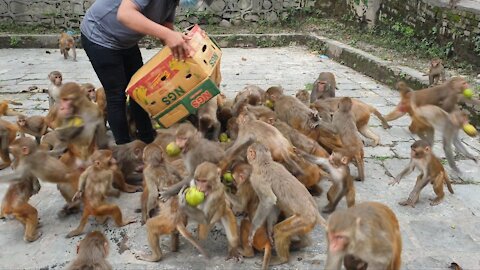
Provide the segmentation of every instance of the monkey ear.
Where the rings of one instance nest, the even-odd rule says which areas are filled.
[[[274,124],[275,120],[273,117],[272,117],[268,118],[267,124],[268,123],[272,125]]]
[[[347,165],[349,161],[348,157],[344,156],[343,156],[340,161],[345,165]]]
[[[142,154],[142,149],[141,149],[138,147],[134,149],[134,153],[136,157],[137,155],[137,157]]]
[[[220,170],[222,169],[217,167],[217,175],[221,175],[222,170]]]
[[[426,146],[425,149],[426,152],[430,152],[431,150],[430,146]]]

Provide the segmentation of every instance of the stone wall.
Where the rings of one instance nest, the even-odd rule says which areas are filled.
[[[210,7],[202,6],[197,10],[188,10],[178,9],[176,22],[182,27],[195,23],[211,23],[238,24],[242,22],[254,22],[263,21],[274,22],[286,14],[287,10],[292,9],[310,7],[314,6],[316,0],[214,0]],[[47,26],[55,26],[67,29],[73,29],[78,28],[80,22],[85,12],[95,0],[0,0],[0,21],[18,24],[39,24]]]
[[[330,14],[337,17],[352,16],[359,22],[369,27],[380,26],[391,27],[395,24],[399,24],[410,27],[413,31],[414,36],[431,39],[440,44],[448,47],[452,49],[454,54],[475,64],[480,66],[480,0],[460,0],[454,5],[450,5],[450,1],[446,0],[359,0],[317,0],[316,7],[320,9],[326,14]]]

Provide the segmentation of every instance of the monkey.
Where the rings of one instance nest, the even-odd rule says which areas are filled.
[[[108,240],[103,233],[98,231],[94,231],[87,234],[80,242],[77,247],[77,255],[74,261],[68,266],[67,270],[84,270],[88,269],[103,270],[112,270],[113,268],[107,260],[108,254],[109,256],[110,245]]]
[[[209,258],[208,254],[192,236],[186,227],[187,221],[187,217],[180,207],[179,204],[178,196],[175,195],[163,203],[160,203],[160,210],[158,215],[147,220],[146,225],[149,245],[152,251],[152,255],[135,254],[135,257],[139,260],[154,262],[160,261],[163,256],[159,241],[161,235],[170,234],[171,238],[171,251],[178,251],[179,241],[177,231],[191,243],[204,257]]]
[[[265,226],[260,227],[255,234],[252,246],[249,245],[248,240],[248,236],[251,226],[251,221],[259,202],[259,200],[250,183],[250,175],[253,168],[248,163],[241,161],[234,161],[231,168],[233,179],[233,184],[236,189],[236,193],[225,191],[226,198],[232,205],[232,209],[237,211],[246,212],[249,216],[242,219],[240,227],[240,237],[242,249],[240,252],[244,257],[254,257],[254,252],[253,248],[258,251],[263,251],[264,255],[262,265],[262,269],[267,269],[271,258],[272,247],[267,230]],[[275,221],[275,216],[271,216],[274,218]]]
[[[264,101],[264,90],[259,87],[255,85],[247,85],[245,88],[238,92],[234,100],[233,111],[233,115],[235,116],[239,114],[240,112],[240,108],[244,106],[246,104],[254,105],[259,105],[263,103]]]
[[[249,104],[245,104],[240,110],[239,114],[244,111],[250,113],[255,116],[256,119],[270,124],[277,119],[275,112],[265,106],[254,106]]]
[[[308,106],[310,105],[310,94],[307,90],[303,89],[297,91],[295,97],[303,103]]]
[[[76,58],[76,43],[74,38],[68,33],[63,32],[60,36],[59,41],[59,45],[60,53],[63,54],[65,60],[69,57],[69,51],[71,48],[73,56],[73,61],[77,61]]]
[[[90,83],[83,83],[85,84],[81,84],[81,88],[85,93],[90,101],[96,104],[99,108],[102,113],[104,119],[107,119],[106,102],[106,97],[105,92],[103,87],[96,89],[94,85]]]
[[[443,186],[445,182],[450,193],[454,194],[449,177],[443,166],[435,155],[431,152],[431,146],[426,140],[420,140],[414,142],[411,146],[411,157],[409,165],[397,175],[390,185],[398,184],[403,177],[411,173],[415,168],[419,169],[421,173],[418,177],[414,188],[410,194],[407,200],[398,203],[403,206],[409,205],[414,207],[419,198],[421,190],[430,182],[433,186],[434,191],[437,196],[431,200],[430,206],[438,205],[443,200],[444,196]]]
[[[21,103],[9,100],[2,100],[0,103],[0,117],[3,116],[16,116],[21,115],[21,113],[9,108],[8,104],[17,105],[24,105]]]
[[[188,205],[186,201],[186,194],[187,190],[184,186],[178,195],[179,205],[189,218],[199,223],[198,228],[198,239],[205,240],[212,226],[217,222],[221,222],[225,230],[229,244],[228,245],[228,255],[227,259],[231,258],[240,259],[241,257],[238,250],[239,244],[239,240],[236,219],[232,211],[226,202],[224,185],[220,182],[221,168],[210,162],[202,162],[195,170],[194,176],[190,183],[190,187],[195,187],[200,191],[204,193],[205,197],[204,201],[195,207]]]
[[[283,95],[283,90],[278,87],[271,87],[265,92],[266,100],[270,100],[274,105],[274,110],[277,115],[277,118],[316,141],[329,152],[343,147],[340,139],[330,122],[322,121],[315,110],[314,111],[294,97]]]
[[[23,115],[19,115],[17,118],[17,124],[19,128],[20,136],[24,137],[26,133],[31,135],[34,136],[39,145],[41,141],[41,137],[46,134],[48,127],[45,117],[41,116],[33,116],[27,117]]]
[[[466,113],[459,110],[454,111],[449,114],[440,107],[433,105],[424,105],[420,107],[417,107],[416,102],[416,96],[411,96],[410,103],[412,122],[419,123],[424,126],[429,127],[422,130],[420,129],[415,130],[411,128],[410,131],[418,135],[422,139],[427,141],[431,145],[433,146],[435,130],[442,132],[443,148],[449,165],[454,171],[458,173],[460,172],[455,163],[452,147],[452,143],[456,149],[466,157],[477,163],[478,159],[473,154],[469,153],[465,146],[459,138],[458,132],[464,125],[468,123],[468,116]]]
[[[60,141],[55,130],[48,132],[44,135],[42,137],[40,143],[39,148],[43,150],[48,151],[49,155],[55,156],[56,157],[60,157],[67,149],[67,143]]]
[[[353,159],[358,169],[358,175],[357,179],[361,181],[365,181],[364,160],[364,156],[363,143],[356,131],[357,131],[354,116],[352,112],[352,102],[351,98],[347,97],[343,97],[340,101],[338,106],[338,110],[334,114],[332,120],[332,124],[339,135],[341,139],[342,143],[344,147],[344,151],[349,153],[349,154]]]
[[[215,97],[206,103],[199,107],[197,113],[199,130],[205,138],[207,136],[207,132],[212,129],[213,129],[212,135],[211,139],[215,141],[219,141],[219,137],[221,130],[221,124],[217,118],[218,101]]]
[[[58,71],[53,71],[49,73],[48,78],[50,82],[49,89],[48,87],[49,101],[49,110],[53,110],[54,105],[59,102],[60,98],[60,88],[62,87],[63,83],[62,84],[63,78],[62,74]]]
[[[113,177],[113,173],[111,167],[115,162],[111,150],[97,150],[90,156],[91,165],[80,175],[78,189],[72,201],[82,198],[84,207],[80,223],[78,227],[66,235],[68,238],[79,235],[82,233],[90,215],[101,218],[112,217],[118,227],[122,227],[131,223],[137,222],[134,220],[123,220],[120,208],[116,205],[105,202],[105,198],[110,195],[119,196],[119,191],[114,189],[112,185]]]
[[[252,167],[252,172],[250,178],[250,182],[260,201],[252,220],[252,227],[249,234],[248,241],[252,246],[254,234],[274,212],[276,208],[285,215],[286,219],[277,224],[273,228],[273,238],[277,257],[272,260],[270,265],[282,264],[288,262],[289,258],[289,250],[291,238],[296,236],[303,240],[304,245],[308,245],[309,239],[309,233],[317,223],[325,225],[325,221],[320,215],[315,201],[304,186],[280,164],[274,161],[267,147],[262,144],[255,142],[247,148],[247,161]]]
[[[373,140],[373,147],[379,144],[380,140],[379,136],[370,129],[368,125],[370,117],[372,113],[380,120],[383,128],[386,129],[392,128],[381,114],[376,108],[361,101],[357,99],[352,99],[352,111],[354,115],[357,129],[363,136],[372,140]],[[337,109],[340,102],[341,98],[337,97],[338,98],[330,98],[319,100],[311,104],[311,108],[317,110],[319,115],[323,120],[328,122],[331,121],[331,116]]]
[[[245,112],[242,112],[237,118],[237,122],[239,129],[238,135],[233,145],[225,152],[229,157],[233,151],[237,151],[239,147],[242,147],[248,140],[255,139],[264,144],[270,149],[274,160],[281,162],[295,175],[302,175],[303,173],[299,165],[291,158],[297,155],[296,154],[293,147],[287,139],[274,127],[262,121],[253,118]]]
[[[305,158],[310,161],[323,167],[325,167],[330,174],[330,178],[333,182],[332,185],[327,193],[329,204],[321,210],[324,213],[330,213],[335,211],[336,207],[342,198],[345,196],[348,207],[352,207],[355,203],[355,188],[353,182],[353,178],[350,174],[350,171],[348,166],[349,160],[348,156],[340,152],[333,152],[328,159],[320,157],[316,157],[306,154]]]
[[[141,187],[127,184],[126,182],[137,183],[141,182],[143,178],[141,174],[135,174],[135,172],[143,167],[143,158],[142,160],[143,151],[146,145],[143,141],[139,140],[135,140],[131,142],[126,144],[118,145],[112,147],[113,156],[117,163],[119,170],[114,172],[114,184],[119,187],[122,191],[129,192],[136,192],[141,191]]]
[[[218,108],[217,113],[217,118],[219,122],[220,120],[221,126],[221,131],[226,131],[227,123],[232,116],[233,118],[233,100],[227,99],[226,95],[224,93],[220,93],[217,97],[217,104]]]
[[[182,180],[182,177],[176,170],[165,158],[165,154],[161,147],[153,143],[145,146],[143,153],[143,161],[145,165],[143,172],[144,189],[141,198],[142,225],[151,217],[151,212],[158,204],[158,193],[165,187],[169,186]]]
[[[80,117],[83,121],[83,125],[80,127],[75,127],[75,132],[70,135],[70,129],[64,132],[57,129],[59,137],[62,141],[66,141],[81,149],[80,154],[80,158],[83,160],[87,160],[88,156],[93,152],[95,148],[104,149],[108,147],[108,139],[106,135],[106,129],[104,124],[104,120],[98,107],[98,106],[89,101],[87,97],[82,93],[80,86],[76,83],[65,83],[60,90],[60,104],[58,113],[58,117],[62,120],[67,120],[74,116]]]
[[[431,60],[428,74],[429,80],[429,86],[436,85],[441,81],[443,83],[446,81],[445,70],[441,59],[437,58],[435,58]]]
[[[38,210],[30,204],[28,202],[31,197],[39,192],[40,188],[40,184],[37,178],[31,175],[27,175],[18,182],[15,182],[10,185],[5,194],[2,203],[0,213],[0,217],[5,217],[11,215],[25,226],[24,241],[29,242],[36,241],[42,234],[37,229],[39,225],[38,218]]]
[[[400,270],[401,262],[402,241],[398,221],[393,211],[389,209],[386,205],[376,202],[363,202],[350,208],[338,210],[332,213],[329,217],[327,223],[328,254],[325,269],[340,269],[342,262],[346,256],[352,255],[366,263],[369,269],[377,269]]]
[[[0,170],[2,170],[10,166],[11,164],[11,160],[9,154],[9,147],[14,141],[19,130],[18,126],[8,121],[4,120],[0,118],[0,157],[3,163],[1,164],[0,165]]]
[[[319,99],[322,99],[335,97],[336,82],[334,74],[330,72],[321,72],[318,77],[315,81],[313,87],[313,88],[310,94],[310,103],[312,103]]]
[[[176,129],[175,127],[173,128],[171,127],[167,129],[161,129],[157,130],[157,134],[153,142],[154,143],[159,146],[166,152],[166,148],[170,143],[175,142],[175,133]],[[167,161],[172,162],[176,160],[181,159],[181,155],[172,156],[166,155],[164,157]]]
[[[31,174],[41,180],[53,183],[68,183],[70,173],[67,167],[59,160],[50,156],[44,151],[40,150],[36,142],[32,138],[24,137],[20,137],[11,143],[9,147],[10,153],[16,153],[18,156],[18,162],[13,172],[3,175],[0,179],[3,182],[8,182],[17,181],[26,177]]]
[[[238,117],[234,116],[230,118],[227,123],[227,130],[226,132],[229,138],[231,138],[231,140],[236,140],[236,139],[238,135],[238,129],[237,118]]]

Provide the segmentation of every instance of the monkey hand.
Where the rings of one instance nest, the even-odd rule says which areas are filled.
[[[72,202],[79,200],[80,200],[81,196],[82,198],[83,192],[81,191],[77,191],[74,195],[72,199]]]
[[[164,188],[157,194],[159,195],[159,199],[163,202],[165,202],[173,196],[168,192],[168,188]]]
[[[399,184],[400,180],[401,179],[395,178],[393,180],[389,182],[389,185],[394,186],[392,185]]]
[[[188,206],[186,200],[186,191],[187,187],[185,185],[180,191],[178,194],[179,196],[178,195],[179,204],[181,208],[184,208]]]
[[[243,257],[240,253],[237,248],[232,248],[229,252],[229,253],[226,259],[227,260],[233,259],[238,262],[242,260],[243,258]]]

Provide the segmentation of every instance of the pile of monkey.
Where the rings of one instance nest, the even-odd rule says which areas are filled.
[[[275,86],[265,89],[249,84],[230,101],[223,93],[209,101],[192,117],[167,129],[160,129],[154,142],[147,144],[138,140],[122,145],[115,145],[107,135],[105,91],[90,84],[64,83],[61,72],[53,71],[48,76],[51,83],[49,91],[49,113],[45,116],[25,116],[7,107],[12,101],[3,101],[0,105],[2,115],[18,116],[16,124],[0,118],[0,170],[11,166],[12,172],[2,176],[0,182],[11,184],[1,203],[0,217],[12,216],[25,225],[24,241],[36,241],[41,235],[38,226],[38,210],[28,202],[30,198],[41,191],[40,182],[55,183],[65,202],[58,214],[60,218],[69,215],[81,215],[78,227],[65,235],[71,237],[82,234],[92,215],[97,223],[105,223],[110,216],[118,227],[137,222],[108,198],[121,196],[122,192],[140,192],[138,210],[147,233],[151,253],[134,252],[137,259],[155,262],[164,258],[159,241],[162,235],[171,235],[171,251],[178,251],[180,234],[206,258],[210,256],[198,240],[206,239],[213,225],[222,224],[228,241],[227,258],[253,257],[256,251],[263,252],[262,269],[289,262],[290,252],[311,245],[310,234],[317,224],[326,231],[328,251],[326,269],[340,269],[342,264],[348,269],[400,269],[402,245],[398,222],[394,213],[385,205],[372,202],[355,203],[355,180],[368,182],[364,159],[364,145],[370,142],[375,147],[381,140],[368,126],[371,113],[379,118],[384,129],[390,128],[388,122],[409,114],[412,120],[409,130],[421,138],[411,145],[411,162],[390,184],[399,183],[401,178],[418,168],[421,172],[409,197],[399,204],[414,206],[418,201],[422,188],[431,182],[437,196],[430,205],[438,205],[444,197],[443,184],[453,193],[449,178],[442,164],[432,151],[434,131],[441,131],[448,164],[456,170],[451,144],[465,156],[476,161],[459,139],[459,130],[468,118],[459,108],[459,103],[473,101],[463,99],[462,92],[468,86],[462,78],[453,78],[439,85],[413,92],[405,83],[398,83],[401,99],[395,110],[384,117],[372,106],[350,97],[335,97],[336,82],[333,72],[321,72],[310,94],[302,89],[294,96],[286,95],[281,87]],[[78,256],[68,269],[113,269],[106,260],[109,250],[108,240],[99,232],[90,232],[80,243],[77,250]],[[326,194],[329,203],[320,210],[330,215],[327,221],[321,216],[314,196],[321,196],[322,190],[319,184],[324,178],[332,184]],[[194,207],[186,201],[186,191],[193,186],[204,194],[204,201]],[[166,147],[172,141],[181,149],[181,155],[171,157],[167,154]],[[187,228],[188,222],[198,225],[196,238]],[[219,133],[226,133],[231,141],[219,142]],[[337,206],[344,197],[348,208],[337,210]],[[80,125],[69,125],[75,116],[82,120]],[[350,163],[357,167],[358,174],[350,174]],[[226,180],[225,173],[231,173],[233,181]]]

